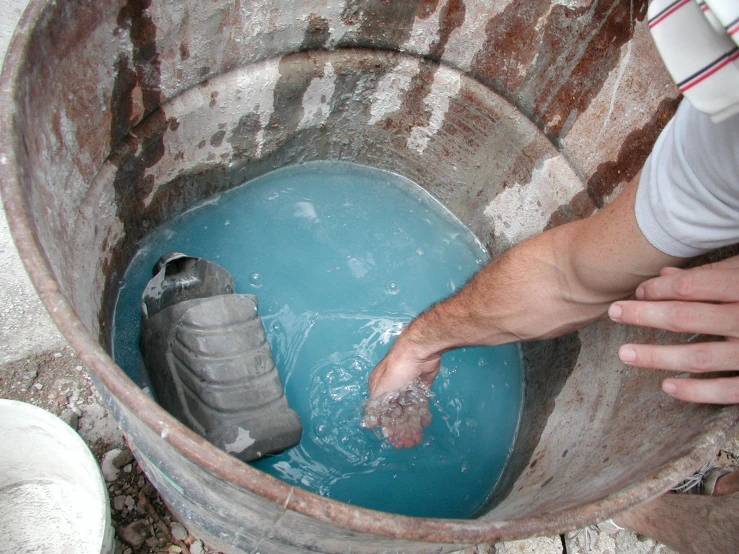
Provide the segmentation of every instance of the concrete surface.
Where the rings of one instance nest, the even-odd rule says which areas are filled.
[[[0,292],[0,364],[24,358],[35,353],[49,351],[63,347],[66,343],[38,298],[21,262],[9,232],[4,208],[0,212]],[[28,0],[0,0],[0,49],[0,58],[4,59],[13,31]]]

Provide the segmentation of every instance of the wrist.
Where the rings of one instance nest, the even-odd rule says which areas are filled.
[[[418,363],[425,363],[438,361],[443,353],[447,350],[433,340],[429,340],[421,331],[417,322],[419,320],[413,320],[403,331],[396,340],[395,347],[403,353],[403,357],[410,359]]]

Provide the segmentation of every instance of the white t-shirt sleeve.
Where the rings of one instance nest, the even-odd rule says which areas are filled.
[[[739,114],[719,123],[712,122],[708,116],[694,109],[689,102],[683,101],[675,116],[660,135],[643,169],[636,197],[636,218],[640,229],[650,243],[664,253],[678,257],[692,257],[725,246],[739,242]]]

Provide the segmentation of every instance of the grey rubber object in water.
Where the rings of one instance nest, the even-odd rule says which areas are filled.
[[[246,294],[235,294],[232,276],[223,268],[209,261],[172,252],[159,259],[142,297],[142,318],[140,346],[156,397],[161,405],[186,425],[223,450],[244,461],[250,461],[297,445],[302,433],[302,426],[298,416],[288,405],[257,310],[257,297]]]

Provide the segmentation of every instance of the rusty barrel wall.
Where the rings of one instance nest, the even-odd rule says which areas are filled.
[[[524,345],[526,387],[523,416],[512,460],[489,509],[474,520],[439,520],[403,517],[351,507],[286,485],[224,454],[183,427],[139,390],[106,355],[112,309],[120,279],[140,239],[156,226],[205,199],[273,169],[311,160],[346,160],[395,171],[426,187],[477,234],[493,256],[548,227],[591,214],[609,201],[640,168],[658,134],[675,110],[679,99],[649,38],[645,17],[647,2],[534,0],[525,2],[482,0],[218,1],[132,0],[103,2],[58,0],[50,4],[32,0],[11,45],[0,83],[0,175],[9,224],[25,264],[51,315],[94,374],[95,381],[149,477],[189,528],[225,552],[443,552],[465,544],[561,532],[594,522],[661,493],[713,453],[737,419],[737,409],[683,404],[660,393],[658,374],[621,366],[614,352],[625,340],[669,340],[660,332],[630,330],[602,322],[558,340]]]

